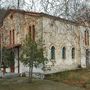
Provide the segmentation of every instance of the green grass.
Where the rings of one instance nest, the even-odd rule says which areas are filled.
[[[48,80],[39,80],[33,79],[33,82],[31,83],[30,84],[27,77],[21,77],[10,79],[0,79],[0,90],[90,90],[90,75],[90,71],[86,69],[81,70],[83,69],[79,70],[77,70],[62,72],[54,74],[48,75],[46,75],[46,79],[50,79]],[[79,87],[74,87],[74,86],[78,86]],[[81,88],[81,89],[79,88],[80,86]],[[65,83],[67,84],[62,84]],[[88,87],[89,89],[87,89]],[[64,83],[61,83],[62,82]],[[84,88],[86,89],[83,89]]]
[[[33,80],[33,82],[31,83],[28,82],[28,78],[24,77],[23,78],[19,77],[18,78],[10,79],[0,79],[0,90],[85,90],[83,88],[73,87],[70,86],[62,83],[55,82],[48,80]]]
[[[85,87],[86,84],[90,84],[90,70],[88,69],[78,69],[80,70],[76,70],[61,72],[55,74],[47,75],[46,74],[46,79],[55,81],[59,82],[63,82],[68,84],[73,85]]]

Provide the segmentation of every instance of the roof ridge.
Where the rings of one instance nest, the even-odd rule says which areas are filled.
[[[51,15],[43,12],[39,12],[27,11],[19,9],[8,9],[6,10],[7,12],[5,16],[6,17],[11,11],[18,12],[24,14],[25,14],[25,13],[29,15],[29,14],[33,15],[36,14],[38,16],[43,16],[47,17],[52,18],[55,20],[59,20],[64,21],[71,23],[77,24],[77,22],[75,21],[70,20],[56,16]]]

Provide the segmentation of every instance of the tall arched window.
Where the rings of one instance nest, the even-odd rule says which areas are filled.
[[[1,43],[1,34],[0,36],[0,45]]]
[[[9,33],[10,33],[9,37],[10,35],[10,45],[12,43],[11,36],[11,29]]]
[[[72,48],[72,59],[76,58],[75,57],[75,48]]]
[[[62,58],[65,59],[66,57],[66,48],[64,46],[62,49]]]
[[[35,25],[31,25],[33,26],[29,26],[29,34],[31,38],[31,39],[35,41]]]
[[[32,29],[33,34],[32,32],[33,36],[32,37],[35,42],[35,25],[32,26],[33,30]]]
[[[87,30],[86,29],[84,33],[85,35],[85,45],[89,45],[89,31]]]
[[[51,59],[55,59],[55,47],[53,45],[51,48]]]
[[[29,34],[31,38],[31,26],[29,26]]]
[[[13,29],[12,31],[13,43],[14,45],[15,43],[15,30]]]

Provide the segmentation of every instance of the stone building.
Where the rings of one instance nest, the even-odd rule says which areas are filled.
[[[28,33],[31,33],[32,37],[36,42],[41,39],[42,39],[43,46],[45,50],[44,52],[44,56],[48,58],[48,62],[46,63],[46,67],[44,71],[45,74],[49,73],[53,73],[62,71],[75,69],[80,68],[80,67],[85,68],[90,66],[90,43],[89,45],[90,39],[90,23],[84,22],[84,25],[83,23],[79,23],[67,20],[57,17],[42,13],[32,12],[27,12],[22,10],[18,10],[10,9],[12,10],[7,10],[4,18],[3,19],[3,23],[0,29],[3,31],[3,45],[10,49],[13,49],[15,56],[15,63],[14,68],[15,66],[15,72],[18,73],[16,72],[20,73],[28,71],[28,67],[26,67],[20,62],[19,57],[20,51],[23,41],[26,37]],[[35,69],[36,71],[38,70],[36,69]]]

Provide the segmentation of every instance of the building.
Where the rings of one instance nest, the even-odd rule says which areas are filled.
[[[3,35],[3,45],[10,49],[13,49],[15,56],[15,63],[14,68],[15,66],[15,72],[18,73],[26,72],[28,69],[28,67],[26,67],[20,62],[19,57],[20,52],[23,41],[26,37],[29,32],[32,36],[33,40],[37,41],[36,42],[41,39],[42,39],[43,46],[45,50],[44,53],[44,57],[45,55],[48,59],[44,73],[46,74],[49,73],[53,73],[62,71],[75,69],[80,68],[80,67],[85,68],[90,66],[90,43],[89,45],[90,39],[90,23],[84,22],[84,25],[83,23],[79,23],[63,19],[59,17],[52,16],[44,13],[31,12],[27,12],[22,10],[18,10],[10,9],[11,10],[7,10],[4,18],[3,19],[3,23],[1,27],[1,28]]]

